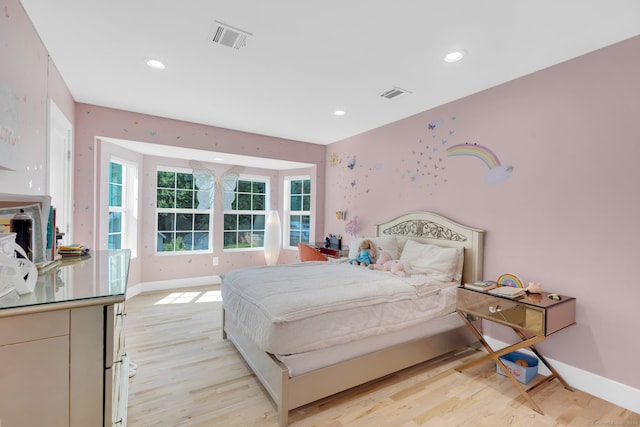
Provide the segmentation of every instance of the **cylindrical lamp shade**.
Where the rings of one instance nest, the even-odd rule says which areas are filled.
[[[269,212],[266,220],[264,238],[264,248],[265,260],[267,265],[275,265],[278,259],[282,242],[282,235],[280,221],[278,212],[274,210]]]

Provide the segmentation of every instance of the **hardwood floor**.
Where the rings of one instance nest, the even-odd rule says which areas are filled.
[[[176,426],[277,426],[275,405],[230,342],[221,339],[221,304],[218,285],[188,289],[141,294],[127,301],[126,346],[131,359],[137,366],[136,375],[130,378],[129,392],[128,425],[132,427]],[[505,377],[496,375],[494,365],[487,363],[461,373],[453,370],[460,362],[480,356],[477,352],[469,351],[455,357],[420,365],[292,411],[290,415],[290,425],[295,427],[318,426],[334,427],[349,426],[375,427],[405,426],[578,426],[599,425],[640,426],[640,415],[579,391],[569,392],[556,381],[534,394],[534,398],[544,411],[544,416],[533,411]]]

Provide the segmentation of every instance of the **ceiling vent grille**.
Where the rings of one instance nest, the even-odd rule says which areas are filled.
[[[381,97],[392,100],[411,92],[397,87],[393,87],[392,89],[386,91],[380,95]]]
[[[249,36],[254,35],[248,32],[231,26],[218,21],[214,21],[214,29],[211,34],[211,39],[213,43],[234,48],[237,50],[246,46],[246,42]]]

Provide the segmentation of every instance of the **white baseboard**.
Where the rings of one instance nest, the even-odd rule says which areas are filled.
[[[552,359],[545,356],[545,358],[551,364],[570,386],[634,412],[640,414],[640,390],[633,388],[629,386]],[[510,344],[485,336],[484,338],[493,349],[498,349],[506,347]],[[539,373],[547,376],[550,372],[542,362],[539,366]],[[525,349],[520,351],[535,356],[531,351]]]
[[[220,284],[221,280],[220,276],[215,275],[213,276],[204,276],[192,278],[150,282],[142,282],[127,288],[126,299],[131,298],[141,293],[146,292],[166,290],[177,289],[191,287],[203,286],[216,284]]]

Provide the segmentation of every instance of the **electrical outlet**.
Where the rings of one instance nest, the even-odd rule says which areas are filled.
[[[219,264],[219,258],[217,257],[213,257],[213,266],[218,266]]]

